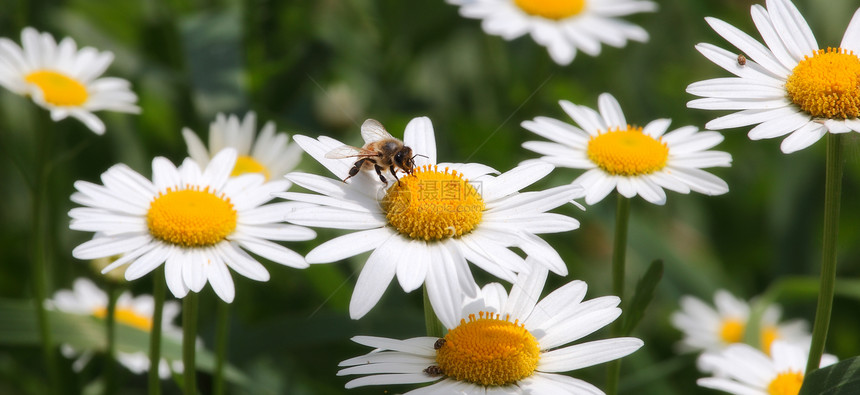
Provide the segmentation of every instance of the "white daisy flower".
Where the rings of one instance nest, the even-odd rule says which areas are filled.
[[[603,93],[598,99],[599,113],[585,106],[575,105],[568,101],[560,101],[561,108],[577,123],[578,127],[553,118],[541,117],[522,122],[521,126],[553,142],[531,141],[524,143],[523,147],[543,155],[541,159],[557,166],[589,170],[573,181],[586,189],[585,202],[590,205],[599,202],[615,188],[623,196],[630,198],[637,195],[654,204],[664,204],[667,198],[663,188],[685,194],[694,191],[709,195],[718,195],[728,192],[728,186],[723,180],[700,169],[706,167],[730,167],[731,155],[725,152],[708,150],[723,141],[723,136],[717,132],[708,131],[700,132],[694,126],[685,126],[665,134],[672,120],[666,119],[653,120],[644,127],[635,127],[628,124],[619,104],[611,94]]]
[[[366,375],[346,383],[346,389],[362,386],[438,382],[406,393],[410,395],[427,394],[472,394],[501,395],[520,394],[543,395],[572,394],[604,394],[598,388],[582,380],[556,373],[572,371],[623,357],[639,349],[644,344],[640,339],[627,337],[591,341],[569,346],[564,346],[594,332],[615,320],[621,314],[619,297],[605,296],[583,302],[587,287],[586,283],[575,280],[554,291],[538,303],[548,272],[539,264],[530,273],[519,275],[509,295],[499,283],[492,283],[476,291],[476,297],[463,302],[454,320],[442,320],[448,331],[444,338],[421,337],[403,340],[364,336],[353,337],[353,341],[376,349],[367,354],[343,361],[338,375]]]
[[[0,38],[0,85],[18,94],[31,97],[35,103],[49,110],[53,120],[58,121],[70,116],[77,118],[96,134],[104,134],[106,125],[92,112],[105,110],[139,114],[140,108],[136,105],[137,97],[131,90],[129,82],[124,79],[112,77],[99,78],[113,61],[114,55],[108,51],[99,51],[88,46],[78,50],[74,40],[68,37],[57,43],[51,34],[39,32],[29,27],[22,31],[22,47],[7,38]]]
[[[698,385],[732,394],[743,395],[794,395],[798,393],[803,382],[805,369],[808,357],[808,343],[804,345],[775,341],[772,347],[771,355],[767,355],[761,351],[745,344],[734,344],[720,353],[706,354],[702,357],[707,363],[714,366],[719,377],[702,378],[696,381]],[[824,367],[837,362],[837,358],[833,355],[825,354],[822,358],[820,366]]]
[[[680,310],[672,314],[671,319],[672,325],[683,332],[684,338],[679,345],[683,351],[701,351],[710,352],[722,350],[730,345],[744,342],[746,331],[749,324],[750,304],[735,297],[726,290],[718,290],[714,296],[714,308],[698,298],[688,295],[681,297]],[[796,320],[780,323],[781,308],[775,304],[767,307],[758,324],[759,336],[759,344],[752,345],[765,352],[769,352],[774,341],[779,340],[795,343],[808,343],[810,339],[807,321]]]
[[[860,8],[854,15],[845,33],[839,48],[820,48],[810,28],[795,6],[789,0],[766,0],[767,8],[754,4],[751,9],[752,18],[767,47],[730,24],[715,18],[705,18],[711,27],[739,50],[741,54],[731,52],[710,44],[699,44],[695,47],[710,60],[736,76],[732,78],[720,78],[696,82],[687,87],[687,92],[704,98],[690,101],[687,107],[711,110],[741,110],[735,113],[714,119],[705,126],[710,129],[723,129],[755,125],[747,135],[754,140],[780,137],[790,133],[780,145],[784,153],[796,152],[813,144],[826,133],[860,132],[860,31]]]
[[[255,281],[267,281],[270,276],[263,266],[242,248],[274,262],[297,268],[304,268],[308,265],[299,254],[269,240],[284,241],[311,240],[316,234],[308,228],[280,223],[288,212],[305,204],[286,202],[265,205],[272,197],[272,193],[285,191],[291,185],[285,180],[264,183],[263,177],[257,174],[228,177],[236,162],[236,151],[228,148],[217,154],[203,171],[188,157],[178,169],[166,158],[158,157],[153,160],[153,181],[148,180],[123,164],[113,166],[101,176],[104,186],[82,181],[76,182],[72,201],[87,207],[74,208],[70,212],[72,230],[98,232],[93,239],[73,249],[74,258],[85,260],[120,254],[124,255],[104,269],[103,274],[130,262],[125,274],[127,281],[138,279],[164,263],[166,282],[174,296],[181,299],[190,291],[199,292],[208,281],[220,298],[229,303],[234,299],[234,285],[227,267]]]
[[[341,142],[324,136],[316,139],[298,135],[293,138],[302,148],[334,174],[335,178],[303,173],[289,173],[287,179],[316,193],[287,192],[277,195],[292,200],[318,204],[318,207],[307,207],[290,212],[285,220],[299,225],[352,230],[356,231],[321,244],[305,256],[309,263],[335,262],[367,251],[373,251],[359,275],[350,304],[351,318],[361,318],[376,304],[395,275],[404,291],[409,292],[425,284],[431,302],[437,312],[450,320],[456,312],[444,306],[457,306],[463,292],[473,290],[474,279],[466,262],[470,261],[495,276],[512,282],[516,272],[528,271],[530,266],[509,247],[518,247],[540,264],[561,275],[567,274],[566,266],[556,251],[536,234],[569,231],[579,227],[578,221],[567,216],[545,212],[562,205],[581,195],[580,187],[569,185],[533,192],[517,192],[549,174],[554,167],[545,163],[534,163],[518,167],[498,176],[489,175],[496,171],[482,164],[437,163],[433,126],[427,117],[412,119],[405,129],[404,142],[416,155],[414,172],[384,186],[374,171],[361,171],[344,183],[357,158],[329,159],[325,155],[344,146]]]
[[[628,40],[646,42],[649,38],[648,32],[639,26],[618,18],[631,14],[656,11],[657,6],[655,2],[638,0],[448,0],[448,2],[460,6],[460,14],[465,17],[482,20],[482,28],[489,34],[500,36],[506,40],[512,40],[529,32],[535,42],[547,48],[552,59],[559,65],[569,65],[579,50],[591,56],[600,55],[601,43],[620,48],[625,46]]]
[[[102,320],[107,316],[108,295],[88,279],[80,278],[74,281],[72,290],[61,290],[56,292],[53,297],[44,301],[47,308],[72,314],[92,316]],[[116,324],[135,328],[147,332],[151,331],[153,323],[154,300],[151,295],[140,295],[134,298],[127,290],[117,298],[114,316]],[[174,301],[166,301],[163,307],[162,316],[162,336],[180,341],[182,336],[182,329],[172,324],[180,312],[179,304]],[[138,374],[148,371],[150,365],[147,353],[116,350],[116,359],[131,371]],[[67,344],[62,344],[61,351],[66,357],[76,359],[72,366],[75,371],[81,371],[93,356],[93,350],[78,350]],[[169,361],[163,358],[159,363],[159,376],[163,379],[170,378],[171,367],[178,372],[182,373],[182,361]]]
[[[255,141],[256,125],[256,114],[249,111],[241,121],[236,115],[226,116],[220,113],[216,115],[216,120],[210,124],[208,137],[209,145],[208,150],[199,137],[190,129],[184,128],[182,132],[188,148],[190,157],[196,161],[201,167],[205,167],[216,153],[227,147],[235,149],[239,156],[230,176],[236,176],[247,173],[259,173],[264,175],[267,180],[278,180],[295,167],[301,159],[301,148],[294,144],[289,144],[289,136],[285,133],[276,133],[276,126],[272,121],[266,122]]]

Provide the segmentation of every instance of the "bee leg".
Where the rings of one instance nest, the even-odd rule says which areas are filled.
[[[396,171],[394,166],[393,166],[389,168],[390,172],[397,182],[399,183],[399,179],[396,174]]]
[[[387,186],[387,181],[385,177],[383,176],[382,171],[382,167],[381,167],[377,164],[375,164],[374,167],[379,177],[383,184]]]
[[[354,166],[349,170],[348,177],[347,177],[342,181],[345,182],[350,178],[358,174],[358,173],[366,160],[368,160],[366,157],[355,162]]]

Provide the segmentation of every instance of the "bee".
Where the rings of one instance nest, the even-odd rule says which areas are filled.
[[[436,365],[431,365],[423,370],[425,374],[429,375],[430,376],[439,376],[444,374],[444,373],[440,367]]]
[[[345,182],[350,178],[358,174],[359,170],[375,170],[381,182],[387,186],[387,180],[383,174],[386,170],[398,181],[397,170],[401,170],[407,174],[412,174],[415,164],[412,149],[399,140],[388,133],[381,123],[373,119],[368,119],[361,125],[361,133],[366,145],[360,148],[346,145],[333,149],[324,156],[331,159],[352,158],[358,158],[343,181]]]
[[[434,344],[434,350],[438,350],[442,348],[446,343],[446,340],[443,338],[439,338]]]
[[[737,58],[737,61],[738,65],[743,66],[745,65],[747,60],[745,56],[743,54],[739,54]]]

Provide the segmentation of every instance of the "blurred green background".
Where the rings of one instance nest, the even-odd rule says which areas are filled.
[[[28,25],[117,55],[108,74],[130,80],[144,110],[140,116],[100,112],[109,129],[102,138],[73,119],[54,124],[50,142],[34,142],[33,130],[46,113],[24,98],[3,90],[0,99],[0,299],[30,299],[30,181],[37,143],[51,144],[55,156],[50,181],[51,232],[54,239],[49,295],[81,276],[95,277],[86,263],[71,258],[71,250],[92,235],[67,229],[74,180],[98,181],[99,174],[120,161],[149,177],[152,157],[164,156],[178,163],[187,155],[180,128],[188,126],[204,136],[216,113],[257,112],[260,123],[271,119],[288,134],[327,135],[361,146],[358,127],[365,118],[377,118],[398,138],[411,117],[428,115],[434,123],[441,161],[484,163],[504,171],[535,155],[519,147],[523,141],[541,139],[520,127],[519,122],[541,115],[568,120],[557,104],[561,98],[595,108],[598,94],[610,91],[620,102],[629,122],[642,125],[656,118],[672,118],[674,127],[704,124],[722,113],[687,109],[685,87],[693,81],[729,76],[694,50],[695,43],[708,42],[734,50],[704,23],[704,16],[716,16],[757,37],[748,11],[752,1],[659,0],[659,12],[628,17],[652,34],[649,43],[632,43],[621,49],[605,46],[597,59],[580,53],[571,66],[559,67],[528,36],[509,42],[482,32],[479,21],[460,18],[457,8],[442,1],[360,0],[276,1],[196,0],[0,0],[0,35],[20,43],[20,31]],[[788,276],[808,276],[814,284],[819,272],[824,185],[824,141],[791,156],[779,152],[779,139],[751,142],[742,129],[725,131],[726,141],[716,148],[733,154],[733,167],[712,170],[730,184],[731,192],[719,197],[670,193],[665,207],[633,199],[628,256],[629,289],[653,259],[662,258],[667,268],[654,300],[636,333],[647,345],[623,361],[621,393],[656,394],[710,393],[695,386],[694,355],[676,355],[674,346],[681,336],[667,321],[681,295],[692,294],[710,301],[715,289],[726,288],[745,300],[759,294]],[[229,361],[251,379],[247,385],[230,387],[230,394],[390,394],[409,390],[409,386],[342,388],[349,379],[335,376],[338,361],[370,351],[347,340],[359,334],[405,338],[424,334],[420,292],[405,294],[395,283],[371,312],[360,321],[350,321],[346,309],[364,254],[349,261],[297,270],[266,262],[272,279],[260,284],[234,274],[237,296],[231,307]],[[545,292],[575,278],[590,284],[589,298],[609,294],[609,268],[615,205],[612,196],[583,212],[569,205],[556,211],[581,219],[581,230],[544,236],[563,256],[571,269],[567,278],[551,277]],[[860,273],[860,207],[854,198],[860,191],[860,142],[854,133],[848,136],[839,243],[839,278],[856,279]],[[43,393],[45,373],[37,345],[5,341],[0,346],[0,394]],[[795,0],[822,46],[837,46],[857,5],[856,0]],[[860,354],[860,300],[837,295],[827,350],[842,359]],[[816,301],[814,287],[779,294],[785,317],[812,320]],[[216,296],[207,286],[201,299],[200,335],[210,350],[213,343]],[[72,375],[69,360],[61,359],[70,394],[79,393],[99,376],[102,360],[97,358],[80,375]],[[560,168],[534,187],[541,189],[570,182],[580,171]],[[125,371],[121,378],[125,394],[145,393],[145,378]],[[573,375],[603,387],[604,366],[576,371]],[[320,229],[318,240],[287,245],[301,253],[341,233]],[[136,293],[151,292],[150,276],[128,285]],[[325,172],[306,155],[300,170]],[[166,380],[165,393],[178,393],[179,386]],[[492,280],[485,272],[474,271],[480,283]],[[206,391],[211,377],[201,374],[201,389]],[[590,337],[606,337],[606,330]]]

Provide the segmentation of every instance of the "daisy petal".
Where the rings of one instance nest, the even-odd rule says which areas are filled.
[[[854,14],[844,34],[840,47],[847,50],[852,51],[856,54],[860,54],[860,8]]]
[[[379,247],[375,249],[366,262],[359,275],[349,306],[350,316],[353,319],[359,319],[369,312],[377,303],[395,275],[396,263],[394,254],[397,252],[390,245],[386,247],[387,243],[383,242]]]
[[[152,271],[166,261],[169,255],[170,249],[163,245],[157,244],[153,248],[133,262],[126,270],[125,275],[126,280],[131,281],[135,280]]]
[[[805,56],[811,55],[815,51],[820,49],[809,26],[798,10],[790,1],[780,0],[767,0],[766,4],[774,27],[789,51],[793,55],[795,59],[801,59]]]
[[[758,109],[744,110],[717,118],[707,123],[705,126],[708,129],[718,130],[746,126],[761,123],[797,113],[798,110],[789,106],[775,109]]]
[[[719,98],[744,99],[777,99],[785,97],[785,87],[766,81],[760,81],[743,78],[717,78],[696,82],[689,85],[686,90],[689,93],[697,96]]]
[[[186,252],[179,252],[170,255],[165,263],[165,278],[168,288],[175,297],[182,298],[188,293],[189,289],[185,284],[182,272],[183,262],[188,259]]]
[[[235,289],[233,281],[225,264],[221,261],[207,265],[206,269],[208,281],[217,295],[224,301],[231,304],[235,297]]]
[[[649,180],[649,178],[642,177],[640,178],[635,178],[631,180],[635,189],[637,194],[650,203],[658,205],[663,205],[666,201],[666,195],[662,188],[653,182]],[[692,165],[697,165],[703,163],[723,163],[721,162],[697,162]],[[720,156],[721,161],[723,156],[728,155],[727,153],[718,152],[714,152],[714,154],[725,154]]]
[[[598,107],[601,115],[606,122],[611,126],[615,126],[622,127],[628,125],[619,103],[613,96],[607,93],[602,93],[598,99]]]
[[[521,126],[530,131],[549,140],[557,142],[560,144],[575,147],[583,147],[588,143],[589,134],[574,126],[553,118],[537,116],[533,121],[522,121]]]
[[[786,69],[792,70],[797,64],[799,59],[797,59],[792,56],[772,23],[771,17],[766,9],[758,4],[751,6],[751,16],[756,27],[765,42],[774,55]]]
[[[543,353],[539,362],[538,370],[545,372],[560,372],[574,370],[595,365],[620,358],[630,354],[642,347],[644,343],[640,340],[635,338],[617,338],[613,339],[598,340],[554,350]]]
[[[219,243],[216,247],[221,255],[225,257],[225,264],[244,277],[257,281],[268,281],[270,278],[268,271],[256,260],[239,247],[237,243],[229,242],[231,243]]]
[[[823,125],[814,122],[810,122],[795,131],[785,139],[783,141],[780,146],[781,150],[786,154],[795,152],[810,146],[816,142],[827,133],[827,128]]]
[[[586,132],[593,136],[593,135],[597,135],[598,131],[606,131],[609,126],[621,126],[619,125],[607,125],[605,120],[595,111],[583,106],[578,106],[566,100],[561,100],[559,103],[564,111]]]
[[[291,250],[285,247],[267,240],[248,236],[238,237],[234,236],[233,240],[239,243],[242,247],[247,249],[253,253],[277,263],[296,268],[306,268],[308,266],[303,257]]]
[[[584,299],[587,289],[587,285],[584,281],[574,280],[555,290],[537,303],[529,316],[523,320],[524,326],[533,332],[535,328],[548,327],[547,322],[551,320],[559,318],[558,314],[566,307],[574,306],[575,308]]]
[[[421,372],[420,373],[404,374],[382,374],[366,376],[352,380],[346,383],[345,388],[350,389],[362,386],[373,385],[409,384],[414,383],[422,383],[440,380],[441,376],[431,376]]]
[[[455,327],[458,321],[457,312],[461,305],[463,293],[460,288],[460,281],[457,277],[457,270],[455,265],[466,263],[462,262],[455,262],[447,248],[438,245],[436,248],[431,248],[432,260],[435,263],[428,268],[426,283],[428,297],[435,312],[440,321],[448,328]]]
[[[337,237],[314,248],[306,257],[308,263],[322,263],[335,262],[368,251],[378,248],[385,240],[393,235],[391,230],[385,227],[356,232]]]
[[[482,196],[485,201],[491,202],[514,193],[544,177],[554,169],[554,166],[547,163],[534,162],[527,165],[517,167],[487,182],[484,186],[484,190]]]
[[[435,137],[432,123],[428,117],[418,117],[411,120],[407,125],[404,132],[404,144],[412,148],[415,154],[423,155],[415,158],[415,164],[418,166],[437,163]]]
[[[708,195],[720,195],[728,192],[728,185],[721,179],[711,174],[696,168],[691,168],[669,167],[666,172],[679,179],[687,184],[691,190]]]
[[[783,78],[787,77],[790,73],[788,69],[778,61],[771,51],[759,42],[740,30],[729,24],[721,20],[715,18],[707,17],[705,21],[719,34],[734,45],[749,57],[777,76]],[[746,65],[737,65],[737,67],[743,67]]]
[[[547,269],[538,265],[530,273],[524,274],[520,273],[511,290],[510,295],[502,312],[510,314],[513,317],[528,317],[531,313],[539,299],[545,283],[548,273]]]
[[[723,378],[707,377],[709,378],[701,378],[696,381],[699,386],[738,395],[761,395],[763,392],[759,390],[729,379]]]
[[[389,242],[400,246],[394,247],[400,255],[395,261],[397,264],[396,274],[398,281],[404,292],[410,292],[415,290],[423,284],[427,274],[428,268],[431,264],[428,254],[424,253],[427,247],[425,241],[411,240],[402,240],[398,237],[392,237]]]
[[[695,48],[707,58],[727,71],[739,77],[754,81],[768,82],[772,84],[778,84],[782,82],[773,74],[763,67],[754,62],[749,62],[742,68],[737,67],[737,54],[707,43],[696,44]]]
[[[604,395],[605,393],[596,387],[582,380],[562,375],[539,372],[535,372],[534,375],[522,381],[520,385],[524,390],[531,391],[528,393],[551,394],[561,393],[575,395]]]
[[[823,122],[825,126],[829,132],[834,134],[847,133],[853,130],[848,125],[845,120],[839,120],[829,119]]]
[[[643,127],[642,133],[648,136],[655,138],[659,138],[664,135],[671,123],[671,119],[658,119],[648,123],[645,127]]]
[[[748,132],[748,137],[753,140],[757,140],[761,139],[779,137],[792,132],[802,127],[810,122],[810,116],[804,112],[794,110],[789,114],[785,114],[784,116],[767,121],[761,123]]]
[[[152,238],[147,235],[138,235],[134,236],[97,237],[74,248],[71,254],[77,259],[86,260],[111,256],[134,250],[152,242]]]

